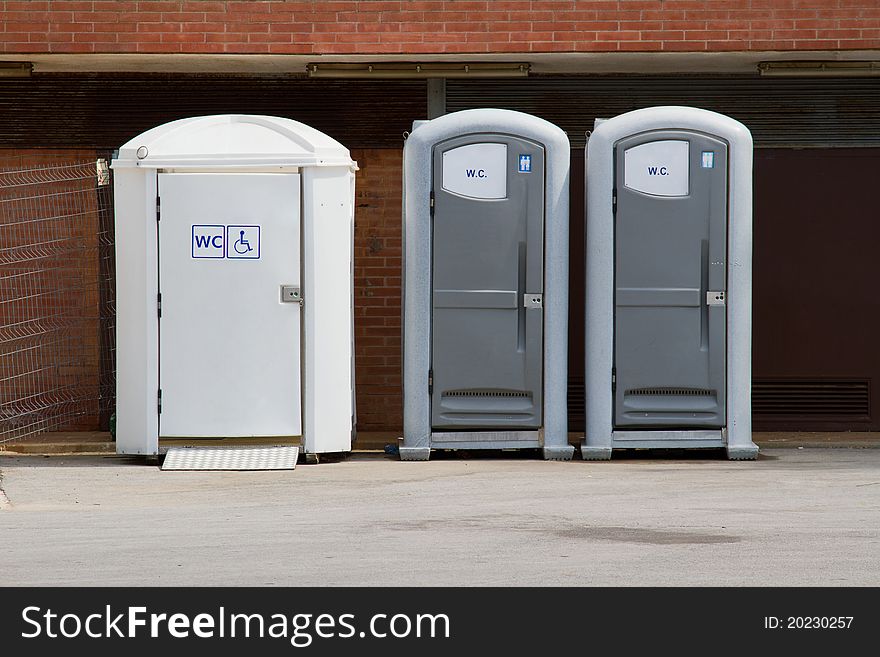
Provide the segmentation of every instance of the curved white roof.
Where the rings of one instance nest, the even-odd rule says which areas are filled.
[[[120,148],[118,157],[113,162],[114,167],[140,166],[148,168],[178,166],[260,166],[264,165],[311,166],[353,166],[349,151],[336,140],[309,126],[291,119],[256,115],[213,115],[176,120],[153,128],[132,139]]]

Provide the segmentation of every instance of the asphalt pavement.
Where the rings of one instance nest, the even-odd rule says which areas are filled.
[[[165,472],[136,460],[113,456],[0,456],[0,585],[295,585],[334,586],[515,585],[880,586],[880,449],[764,449],[756,462],[730,462],[713,454],[618,458],[610,462],[550,462],[519,456],[436,458],[428,462],[400,462],[389,456],[359,454],[339,462],[304,465],[284,472]]]

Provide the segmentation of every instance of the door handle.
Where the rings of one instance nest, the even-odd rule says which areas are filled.
[[[526,250],[527,246],[525,242],[519,242],[517,253],[517,297],[522,293],[524,302],[522,306],[517,309],[517,352],[522,353],[525,351],[526,336],[526,310],[527,306],[525,301],[528,296],[525,292],[527,281],[526,272],[527,254]]]

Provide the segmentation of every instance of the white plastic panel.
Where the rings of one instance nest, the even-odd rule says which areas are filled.
[[[673,197],[689,195],[689,169],[688,165],[689,143],[681,140],[659,140],[639,145],[626,150],[624,154],[625,187],[650,195]]]
[[[353,348],[352,305],[352,243],[353,217],[352,173],[342,168],[310,168],[303,172],[304,190],[303,254],[304,260],[304,373],[304,452],[309,453],[344,452],[351,450],[353,412],[353,388],[352,355]]]
[[[118,453],[150,455],[158,453],[158,416],[157,412],[158,370],[158,324],[156,316],[156,300],[158,292],[156,225],[156,172],[129,169],[114,172],[116,275],[116,353],[117,357],[116,408],[116,445]]]
[[[216,115],[182,119],[163,124],[137,136],[122,146],[112,168],[140,167],[203,166],[242,164],[253,166],[273,164],[291,166],[353,166],[349,151],[332,138],[309,126],[286,118],[252,115]]]
[[[300,367],[300,304],[281,302],[281,285],[300,286],[300,174],[167,174],[159,173],[161,220],[159,224],[159,282],[162,299],[159,347],[162,412],[158,421],[161,437],[191,437],[297,436],[301,434]]]
[[[442,188],[447,191],[472,198],[483,199],[501,199],[507,197],[507,148],[506,144],[490,143],[479,143],[462,146],[444,152],[442,158]]]

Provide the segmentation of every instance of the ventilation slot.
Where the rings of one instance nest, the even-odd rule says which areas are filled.
[[[497,398],[531,398],[531,392],[525,391],[489,390],[451,390],[442,392],[442,398],[484,398],[488,397]]]
[[[715,395],[715,391],[710,389],[676,388],[661,388],[648,388],[630,389],[625,392],[625,396],[711,396]]]
[[[570,431],[583,431],[585,428],[585,386],[583,378],[570,377],[568,381],[567,395],[568,407],[568,422]]]
[[[763,416],[838,416],[867,418],[870,414],[870,379],[838,380],[834,379],[797,380],[755,379],[752,388],[752,407],[754,415]]]

